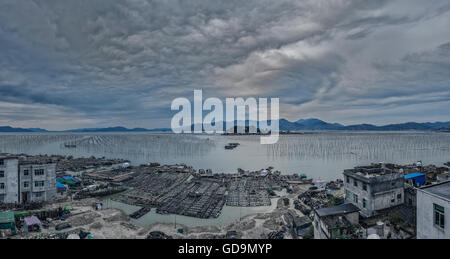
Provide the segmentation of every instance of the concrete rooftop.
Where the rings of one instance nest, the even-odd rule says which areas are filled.
[[[428,192],[438,196],[440,196],[448,200],[450,200],[450,181],[448,181],[446,182],[440,183],[435,185],[427,186],[423,188],[422,188],[418,190],[423,190],[426,192]]]

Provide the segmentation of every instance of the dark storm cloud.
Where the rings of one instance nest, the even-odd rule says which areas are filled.
[[[293,120],[303,117],[318,117],[328,120],[353,123],[362,122],[382,123],[397,120],[422,120],[413,116],[411,105],[417,103],[418,114],[426,110],[432,120],[450,120],[447,114],[440,112],[443,108],[449,108],[449,48],[450,6],[447,1],[421,1],[417,0],[375,1],[328,0],[282,1],[251,0],[245,1],[218,1],[76,0],[22,0],[2,0],[0,6],[0,123],[20,126],[60,128],[116,125],[121,124],[132,127],[165,127],[169,125],[171,101],[178,96],[192,98],[193,90],[203,88],[205,97],[213,96],[223,98],[231,96],[280,97],[281,116]]]

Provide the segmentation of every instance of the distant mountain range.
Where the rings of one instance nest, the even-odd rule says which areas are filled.
[[[152,129],[138,128],[133,128],[131,129],[120,126],[115,127],[97,128],[88,128],[74,129],[59,131],[52,131],[44,129],[36,128],[15,128],[8,126],[0,126],[0,132],[8,133],[9,132],[15,132],[19,133],[24,132],[24,133],[43,132],[47,132],[76,133],[84,133],[107,132],[164,132],[173,131],[169,128]]]
[[[34,128],[15,128],[8,126],[0,126],[0,132],[46,132],[48,131],[44,129]]]
[[[425,131],[450,131],[450,122],[419,123],[411,122],[396,124],[391,124],[380,126],[369,124],[359,124],[346,126],[338,123],[329,123],[318,119],[313,118],[309,119],[303,119],[293,122],[283,119],[279,119],[279,131],[328,131],[332,130],[347,131],[406,131],[410,130]],[[250,125],[249,121],[235,121],[233,126],[248,126]],[[222,130],[227,131],[225,124]],[[191,126],[192,130],[193,126]]]
[[[450,122],[429,122],[423,123],[411,122],[395,124],[391,124],[380,126],[369,124],[344,125],[337,123],[330,123],[317,119],[314,118],[310,119],[302,119],[295,122],[291,122],[281,118],[279,122],[280,126],[280,130],[300,131],[305,130],[336,130],[359,131],[406,131],[410,130],[427,131],[435,131],[448,130],[450,127]]]
[[[369,124],[344,125],[337,123],[330,123],[314,118],[309,119],[301,119],[295,122],[291,122],[285,119],[279,119],[279,129],[282,131],[305,131],[328,130],[364,131],[406,131],[410,130],[427,131],[450,131],[450,122],[429,122],[423,123],[411,122],[395,124],[391,124],[380,126]],[[28,133],[37,132],[66,132],[83,133],[106,132],[172,132],[171,128],[158,128],[154,129],[138,128],[129,129],[121,126],[102,128],[89,128],[75,129],[60,131],[51,131],[39,128],[16,128],[8,126],[0,126],[0,132],[15,132],[22,133],[30,132]],[[235,121],[235,126],[237,125],[244,126],[244,121]],[[249,121],[245,121],[245,126],[249,126]],[[224,131],[226,130],[224,124]]]

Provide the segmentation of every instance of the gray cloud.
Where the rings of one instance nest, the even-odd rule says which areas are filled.
[[[450,51],[449,18],[450,4],[446,1],[397,0],[393,1],[310,0],[298,1],[279,0],[218,1],[76,0],[63,1],[53,0],[2,0],[0,6],[0,124],[34,127],[38,126],[58,129],[76,127],[123,125],[133,127],[167,127],[171,116],[170,103],[174,98],[182,96],[192,98],[193,89],[204,88],[204,95],[223,98],[233,96],[280,97],[281,116],[293,120],[306,117],[314,117],[346,123],[370,122],[375,123],[415,120],[450,120],[447,113],[441,111],[450,109]]]

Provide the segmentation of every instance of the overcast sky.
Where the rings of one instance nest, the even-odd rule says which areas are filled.
[[[361,1],[305,0],[286,1],[244,0],[182,0],[177,1],[119,0],[0,0],[0,125],[60,129],[122,125],[129,127],[169,127],[172,114],[170,104],[175,97],[193,97],[193,89],[203,89],[204,97],[280,97],[280,116],[293,121],[303,118],[315,117],[328,121],[346,124],[363,123],[382,124],[411,121],[450,121],[450,2],[446,0]]]

